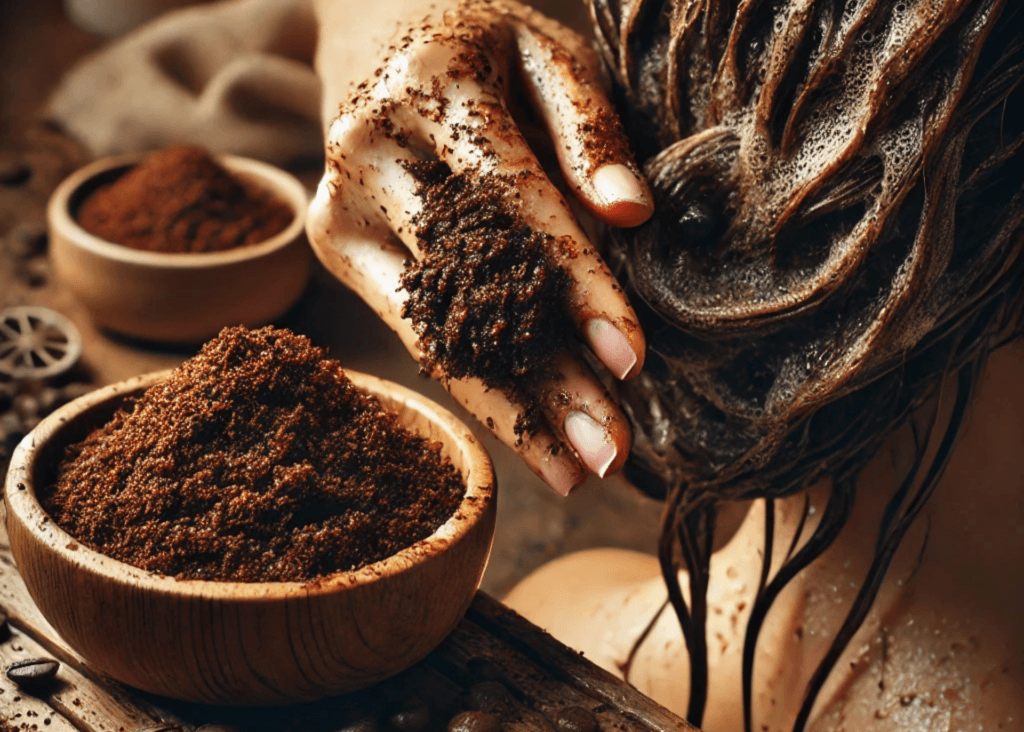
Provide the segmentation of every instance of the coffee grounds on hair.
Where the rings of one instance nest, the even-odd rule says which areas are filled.
[[[139,165],[125,173],[112,183],[97,189],[86,198],[78,211],[77,220],[85,230],[103,239],[139,250],[172,253],[195,253],[220,251],[262,242],[283,231],[295,217],[291,208],[269,192],[235,177],[200,147],[181,146],[153,152]]]
[[[543,423],[543,414],[535,396],[541,383],[557,376],[551,361],[554,354],[570,345],[572,318],[567,305],[571,281],[569,273],[549,256],[552,237],[527,225],[515,205],[517,180],[495,174],[478,177],[471,173],[454,174],[445,162],[408,162],[405,166],[418,182],[423,211],[412,219],[423,258],[408,264],[401,283],[410,294],[401,315],[411,319],[420,342],[422,368],[428,372],[438,371],[446,378],[478,377],[486,386],[503,391],[524,410],[515,424],[516,435],[535,434]]]
[[[304,337],[270,327],[252,331],[239,327],[225,329],[195,356],[66,453],[56,483],[41,493],[41,502],[58,525],[92,549],[145,570],[184,579],[244,581],[307,581],[381,560],[430,535],[456,511],[465,489],[458,471],[440,453],[439,446],[401,427],[397,415],[349,381],[340,366]]]

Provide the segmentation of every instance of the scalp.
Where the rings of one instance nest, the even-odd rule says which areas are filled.
[[[683,1],[641,0],[627,4],[596,0],[593,9],[599,43],[658,204],[654,220],[614,238],[621,268],[643,309],[655,355],[644,378],[624,394],[640,426],[634,472],[652,492],[678,478],[733,486],[733,494],[765,489],[767,475],[776,494],[798,489],[851,463],[866,461],[865,433],[883,433],[902,420],[950,365],[961,365],[1004,337],[1018,317],[1024,213],[1024,16],[1008,2],[902,0]],[[887,419],[861,413],[872,403],[886,404]],[[865,390],[857,404],[839,404],[845,396]],[[910,363],[931,348],[927,363]]]

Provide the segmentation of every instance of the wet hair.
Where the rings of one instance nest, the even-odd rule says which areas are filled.
[[[591,0],[596,35],[625,123],[656,198],[656,215],[642,227],[611,233],[609,258],[631,293],[650,345],[644,374],[621,389],[621,400],[634,425],[635,443],[626,472],[637,487],[666,502],[659,556],[691,658],[690,722],[700,725],[707,696],[706,593],[716,510],[724,501],[768,499],[764,569],[747,630],[743,658],[744,720],[750,732],[754,646],[765,615],[784,585],[833,543],[850,513],[857,476],[894,429],[910,427],[916,448],[914,466],[891,497],[879,529],[875,558],[849,614],[809,685],[794,728],[802,731],[824,680],[866,615],[901,539],[941,476],[988,352],[1021,332],[1024,268],[1024,12],[1007,0],[813,0]],[[778,572],[770,574],[775,499],[794,494],[827,480],[831,493],[820,522],[798,537]],[[952,416],[937,418],[936,397],[946,383],[954,384]],[[684,598],[677,575],[682,567],[690,573],[691,599]]]

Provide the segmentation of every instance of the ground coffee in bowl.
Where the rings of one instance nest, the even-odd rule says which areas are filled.
[[[303,184],[292,174],[257,160],[224,154],[213,160],[195,148],[176,148],[147,155],[131,154],[95,160],[67,177],[52,194],[46,210],[50,238],[49,254],[55,274],[99,327],[133,338],[162,343],[200,344],[216,336],[224,326],[240,324],[256,327],[275,321],[301,298],[309,277],[309,250],[303,232],[308,196]]]
[[[282,330],[231,328],[203,348],[199,356],[176,371],[147,374],[89,392],[43,419],[14,451],[4,491],[10,550],[27,589],[43,616],[92,669],[140,689],[176,699],[219,704],[276,704],[309,701],[365,687],[409,667],[435,649],[468,609],[486,566],[495,526],[496,488],[491,460],[469,428],[448,411],[406,387],[353,371],[345,373],[304,338]]]
[[[291,207],[268,191],[239,178],[220,164],[204,149],[193,146],[178,146],[154,152],[115,180],[90,193],[77,211],[77,220],[86,231],[105,240],[140,250],[171,253],[215,252],[266,241],[286,228],[295,216]]]
[[[350,571],[385,558],[431,535],[457,509],[465,490],[461,475],[440,453],[439,446],[399,425],[397,415],[350,382],[339,365],[303,336],[270,327],[254,330],[226,328],[194,357],[67,451],[55,483],[38,491],[42,506],[61,527],[88,547],[138,568],[179,578],[250,582],[309,581],[340,571]]]

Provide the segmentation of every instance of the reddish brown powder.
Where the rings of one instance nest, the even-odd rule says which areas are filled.
[[[85,230],[106,240],[141,250],[174,253],[212,252],[259,243],[279,233],[290,224],[294,216],[290,207],[266,191],[234,177],[201,148],[182,146],[156,152],[112,183],[97,189],[86,198],[78,212],[78,221]]]
[[[55,484],[41,493],[42,504],[58,524],[80,541],[102,553],[140,568],[180,578],[244,581],[305,581],[378,561],[430,535],[456,511],[465,490],[460,475],[434,444],[400,427],[396,414],[382,407],[376,398],[354,387],[340,367],[305,337],[269,327],[251,332],[242,327],[226,329],[179,369],[68,451]]]

